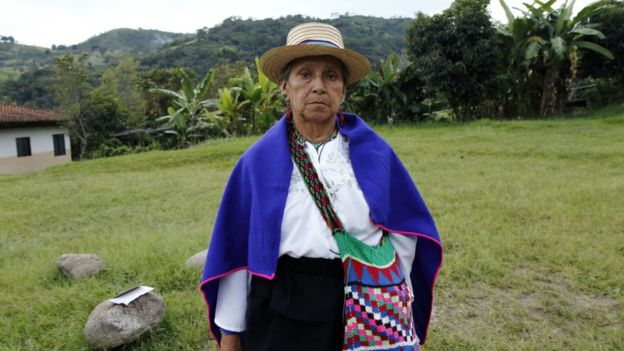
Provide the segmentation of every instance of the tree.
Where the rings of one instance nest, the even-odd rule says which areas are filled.
[[[525,3],[524,18],[516,19],[509,9],[504,0],[499,0],[505,11],[509,21],[506,27],[499,31],[512,40],[512,63],[516,70],[516,74],[525,72],[530,75],[534,72],[539,73],[533,76],[541,80],[539,115],[543,116],[562,111],[567,99],[566,79],[575,79],[581,50],[591,50],[613,60],[613,55],[603,47],[586,39],[590,37],[605,38],[604,34],[586,21],[589,16],[596,13],[594,8],[588,7],[579,12],[576,17],[572,17],[573,8],[575,1],[567,1],[556,11],[552,6],[556,0],[540,1],[536,0],[531,4]],[[526,67],[526,71],[517,69],[522,66]]]
[[[112,138],[108,135],[124,130],[126,127],[126,116],[120,107],[117,99],[100,90],[95,90],[87,94],[81,102],[80,117],[84,127],[83,135],[86,139],[86,149],[81,157],[89,157],[104,143]]]
[[[145,126],[146,112],[146,102],[141,92],[139,84],[139,76],[137,71],[138,63],[132,58],[127,58],[120,61],[116,66],[106,69],[102,75],[100,90],[114,97],[118,100],[120,109],[127,117],[126,125],[130,128],[139,128]]]
[[[66,54],[55,59],[54,65],[55,79],[54,89],[58,107],[61,112],[66,118],[71,137],[72,143],[78,143],[78,147],[71,146],[73,150],[78,150],[77,156],[81,159],[85,156],[88,146],[88,130],[85,115],[81,113],[81,103],[91,89],[90,85],[87,82],[88,74],[86,62],[88,55],[83,55],[76,57],[70,54]]]
[[[0,36],[0,42],[8,44],[14,44],[15,42],[15,40],[13,36]]]
[[[149,91],[153,88],[162,88],[173,91],[178,91],[182,88],[180,82],[183,77],[181,70],[173,68],[156,68],[146,71],[142,71],[139,75],[139,85],[142,93],[146,100],[146,114],[148,119],[145,123],[152,127],[157,126],[155,119],[164,115],[167,113],[167,108],[173,104],[174,96],[163,94],[154,94]],[[193,79],[196,78],[194,71],[186,69],[183,72]]]
[[[412,65],[410,69],[422,79],[423,83],[431,89],[430,95],[441,95],[447,100],[457,119],[466,120],[477,118],[486,102],[495,98],[497,76],[501,71],[499,56],[499,44],[487,10],[488,0],[458,0],[442,13],[431,17],[421,13],[410,23],[407,33],[407,51]]]
[[[214,123],[211,119],[215,115],[208,113],[207,109],[215,103],[210,99],[207,99],[207,93],[214,79],[214,72],[210,70],[200,82],[193,87],[192,79],[183,69],[178,70],[182,74],[181,85],[181,90],[177,92],[169,89],[157,88],[150,89],[150,91],[173,97],[173,105],[169,106],[167,110],[168,114],[156,119],[163,123],[161,127],[167,129],[165,133],[176,136],[176,148],[182,148],[188,146],[192,141],[196,141],[202,137],[202,130],[214,127]]]
[[[602,40],[595,38],[590,38],[588,40],[597,44],[601,44],[613,54],[614,60],[608,60],[602,55],[589,51],[581,58],[581,75],[585,77],[601,78],[617,80],[620,85],[624,86],[624,24],[624,1],[608,0],[595,2],[593,6],[602,10],[600,12],[590,15],[588,19],[589,23],[596,26],[595,28],[605,34],[606,38]]]
[[[51,109],[55,107],[55,99],[53,87],[54,81],[54,73],[51,66],[43,68],[33,68],[21,74],[17,79],[0,82],[0,99],[21,105],[47,109]]]

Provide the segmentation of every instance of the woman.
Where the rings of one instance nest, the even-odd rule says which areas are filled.
[[[433,219],[405,169],[390,147],[356,115],[339,112],[346,95],[346,87],[362,79],[370,69],[369,61],[358,53],[344,48],[341,34],[335,27],[321,23],[305,23],[290,30],[285,46],[269,50],[260,58],[260,67],[267,77],[278,84],[289,103],[289,109],[283,118],[256,143],[245,152],[235,167],[225,190],[214,228],[201,285],[208,308],[210,328],[222,350],[258,350],[324,350],[356,349],[346,345],[345,318],[345,273],[335,227],[370,247],[377,247],[387,237],[396,253],[409,299],[408,330],[402,330],[401,343],[393,348],[381,346],[375,349],[416,350],[425,340],[432,308],[433,288],[442,260],[442,248]],[[360,339],[353,341],[358,345],[388,345],[387,341],[369,340],[360,329]],[[309,181],[316,178],[320,194],[329,200],[322,204]],[[377,311],[369,315],[371,321],[385,319]],[[294,150],[303,150],[301,157],[308,163],[302,165]]]

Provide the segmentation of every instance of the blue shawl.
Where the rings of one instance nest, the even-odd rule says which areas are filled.
[[[282,219],[293,167],[288,145],[286,117],[282,119],[242,155],[232,173],[225,189],[214,227],[200,286],[208,307],[210,328],[216,339],[220,343],[220,333],[214,322],[216,303],[220,278],[241,269],[247,269],[251,274],[272,280],[277,266]],[[413,311],[415,327],[421,344],[425,343],[433,302],[433,287],[441,265],[443,250],[434,221],[407,171],[390,146],[357,116],[349,113],[344,113],[344,123],[337,117],[337,125],[341,134],[348,137],[350,154],[354,173],[370,209],[370,219],[375,225],[390,232],[419,237],[411,275],[414,296]]]

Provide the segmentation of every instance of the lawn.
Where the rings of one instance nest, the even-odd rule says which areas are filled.
[[[402,158],[434,215],[445,246],[445,260],[436,288],[436,305],[426,350],[621,350],[624,344],[624,143],[624,107],[615,107],[575,118],[521,121],[482,121],[458,125],[385,126],[377,128]],[[162,325],[124,350],[216,350],[207,332],[204,304],[197,287],[201,273],[182,267],[188,257],[206,247],[223,188],[233,164],[255,137],[212,142],[181,151],[162,151],[67,164],[34,174],[0,177],[0,350],[87,350],[81,333],[90,312],[98,303],[139,282],[153,287],[165,300],[168,312]],[[98,253],[106,261],[106,272],[86,280],[71,281],[59,275],[55,262],[62,253]]]

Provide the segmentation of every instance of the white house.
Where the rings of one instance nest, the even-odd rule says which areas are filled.
[[[0,104],[0,174],[16,174],[40,170],[52,165],[63,164],[71,161],[70,139],[67,128],[62,126],[61,121],[55,113],[50,111],[6,104]]]

